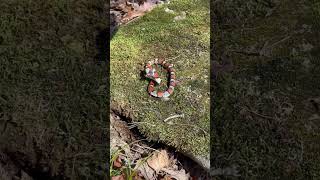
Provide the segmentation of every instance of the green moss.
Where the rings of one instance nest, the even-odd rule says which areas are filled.
[[[231,19],[234,15],[246,9],[238,5],[228,11],[221,21],[216,32],[216,42],[220,41],[219,37],[226,37],[223,43],[217,43],[217,49],[215,53],[219,56],[223,51],[227,51],[235,65],[234,71],[230,74],[218,78],[214,86],[216,112],[215,116],[217,120],[213,134],[214,144],[220,144],[213,149],[215,154],[219,154],[213,162],[213,166],[229,166],[236,164],[240,166],[241,176],[245,179],[256,179],[273,178],[288,179],[319,178],[319,157],[314,155],[319,151],[320,136],[312,132],[320,129],[310,118],[319,113],[311,104],[309,100],[318,97],[320,93],[319,81],[320,77],[318,45],[319,33],[315,28],[320,24],[314,20],[319,19],[319,15],[313,12],[314,4],[309,1],[283,1],[275,3],[272,11],[260,1],[255,3],[247,1],[253,3],[251,9],[252,14],[238,14],[239,18]],[[223,26],[226,21],[233,25],[231,27]],[[223,3],[219,9],[227,11]],[[266,16],[269,10],[270,14]]]
[[[111,89],[112,99],[119,104],[130,105],[132,111],[134,115],[134,121],[148,122],[142,124],[139,127],[147,136],[154,140],[160,140],[180,149],[191,153],[206,155],[209,153],[209,136],[203,132],[209,133],[209,67],[209,6],[208,2],[202,1],[198,1],[200,4],[190,1],[172,1],[169,5],[165,5],[158,7],[135,22],[129,24],[120,28],[116,35],[111,42]],[[180,81],[169,101],[160,101],[149,96],[146,90],[148,84],[148,80],[140,80],[140,74],[144,67],[144,62],[157,57],[162,57],[167,58],[169,62],[173,63],[177,72],[177,79]],[[184,118],[177,118],[172,120],[172,125],[163,122],[163,120],[175,114],[185,114]],[[174,22],[172,19],[182,11],[186,11],[187,15],[185,20]],[[171,14],[164,12],[165,6],[175,11],[176,15]]]
[[[0,2],[1,11],[0,16],[0,95],[0,123],[1,135],[0,142],[1,146],[0,151],[4,151],[12,156],[19,167],[24,167],[27,163],[29,171],[39,171],[50,176],[58,178],[83,179],[100,179],[106,176],[107,172],[105,168],[106,146],[106,115],[107,93],[105,89],[106,79],[106,67],[104,63],[98,64],[96,57],[99,53],[96,47],[96,37],[107,25],[107,18],[100,14],[102,5],[97,1],[79,1],[75,2],[58,0],[51,1],[5,0]]]

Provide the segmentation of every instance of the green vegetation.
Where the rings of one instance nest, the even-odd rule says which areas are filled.
[[[103,4],[99,0],[87,1],[83,0],[75,1],[54,0],[50,1],[30,0],[2,0],[0,4],[0,95],[0,150],[13,159],[16,165],[35,178],[60,177],[78,179],[100,179],[108,173],[105,167],[107,162],[106,157],[107,148],[106,143],[107,128],[106,103],[108,102],[106,89],[107,77],[105,62],[101,61],[96,43],[99,34],[108,25],[108,20],[104,13]]]
[[[180,149],[194,154],[209,155],[209,132],[210,128],[209,117],[209,51],[210,28],[209,7],[209,1],[203,0],[173,0],[170,4],[159,6],[146,15],[134,22],[120,28],[111,41],[111,61],[110,65],[111,81],[111,89],[112,107],[120,109],[129,109],[134,121],[138,121],[140,130],[149,138],[155,140],[159,140]],[[148,81],[139,77],[144,68],[144,64],[152,58],[164,57],[171,63],[173,63],[177,72],[177,79],[180,81],[169,101],[163,101],[150,97],[147,92]],[[174,124],[164,123],[163,120],[175,114],[184,114],[184,118],[177,118],[170,121]],[[174,22],[174,17],[180,15],[183,11],[186,12],[186,19]],[[165,7],[173,10],[176,14],[165,13]]]
[[[214,131],[212,141],[213,158],[212,162],[213,168],[239,165],[240,169],[241,179],[320,179],[320,157],[317,155],[320,149],[319,121],[320,73],[320,48],[319,44],[320,36],[319,30],[320,24],[319,3],[315,1],[286,0],[282,1],[256,1],[250,0],[245,2],[237,0],[228,0],[216,3],[214,9],[216,16],[216,22],[214,32],[214,39],[216,47],[213,53],[219,58],[224,52],[233,60],[234,68],[232,73],[219,75],[213,86],[215,113]]]

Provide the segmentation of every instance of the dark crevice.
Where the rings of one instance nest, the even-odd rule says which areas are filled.
[[[154,149],[166,149],[169,153],[174,154],[174,157],[181,163],[185,170],[189,172],[191,174],[189,175],[197,174],[201,173],[199,174],[210,177],[209,176],[208,172],[203,168],[196,162],[181,152],[178,152],[178,151],[175,147],[171,146],[159,141],[153,140],[148,140],[148,142],[145,142],[148,146]],[[111,112],[115,115],[119,117],[121,121],[123,121],[127,123],[132,123],[133,121],[132,117],[129,117],[122,113],[120,113],[124,110],[114,109],[111,108]],[[150,139],[144,135],[138,128],[139,127],[134,127],[130,129],[129,130],[139,139]]]

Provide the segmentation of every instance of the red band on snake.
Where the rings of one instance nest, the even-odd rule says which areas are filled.
[[[175,69],[173,68],[173,64],[171,64],[167,63],[164,59],[155,59],[153,60],[148,62],[145,66],[145,71],[146,75],[145,76],[150,79],[150,82],[148,86],[148,92],[151,96],[161,98],[168,98],[173,92],[176,85],[176,78]],[[161,78],[160,80],[159,75],[153,67],[152,66],[155,65],[159,65],[163,66],[164,70],[165,68],[169,74],[169,82],[170,80],[169,87],[164,91],[156,91],[155,89],[155,85],[161,83]]]

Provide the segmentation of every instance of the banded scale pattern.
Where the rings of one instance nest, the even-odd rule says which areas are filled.
[[[173,64],[167,63],[165,59],[161,58],[159,59],[157,58],[153,60],[146,63],[145,68],[146,78],[150,79],[150,81],[148,87],[148,92],[151,96],[161,98],[168,98],[173,92],[176,85],[176,73],[174,67],[173,69]],[[164,70],[165,68],[169,74],[169,87],[164,91],[159,91],[155,90],[155,85],[161,83],[161,79],[160,79],[159,75],[153,67],[152,66],[155,65],[159,65],[163,66]]]

